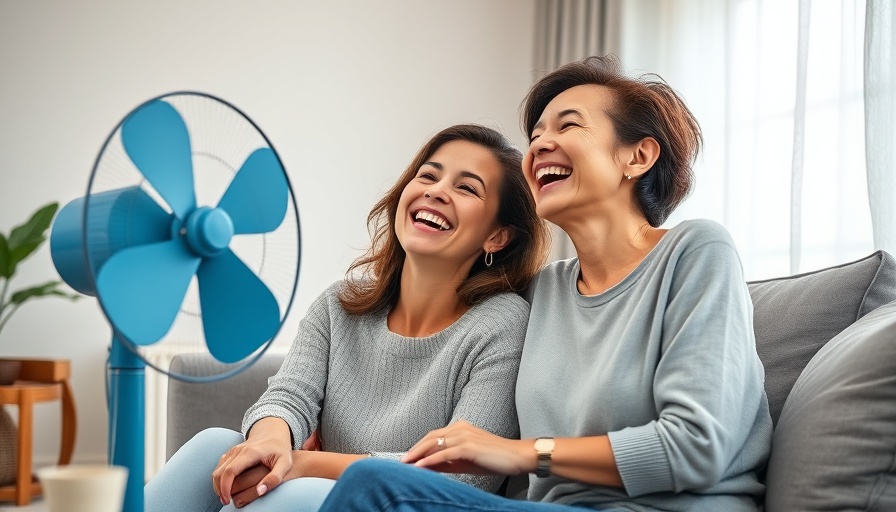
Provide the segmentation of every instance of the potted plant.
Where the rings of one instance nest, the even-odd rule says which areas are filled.
[[[2,339],[2,332],[12,315],[26,302],[40,297],[57,296],[76,300],[78,295],[68,293],[60,289],[61,281],[55,280],[10,292],[10,283],[18,269],[19,264],[34,253],[47,240],[47,232],[58,208],[58,203],[52,202],[41,207],[31,215],[28,221],[12,229],[8,236],[0,231],[0,339]],[[0,384],[8,384],[15,380],[18,375],[18,362],[0,359]]]

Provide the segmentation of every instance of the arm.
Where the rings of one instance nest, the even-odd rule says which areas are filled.
[[[257,495],[261,495],[280,484],[292,469],[292,450],[308,438],[316,426],[325,387],[330,340],[327,301],[332,289],[321,295],[310,308],[305,318],[301,321],[297,337],[277,374],[269,380],[268,388],[244,416],[243,429],[246,441],[228,451],[222,458],[212,476],[214,488],[224,504],[246,488],[246,477],[235,487],[235,479],[251,468],[264,467],[268,475],[262,480],[255,480]]]

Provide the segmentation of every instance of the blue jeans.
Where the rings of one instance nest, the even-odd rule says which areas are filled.
[[[221,428],[210,428],[199,433],[181,447],[144,488],[145,512],[167,512],[176,511],[199,512],[233,511],[264,512],[268,511],[289,512],[316,512],[336,482],[320,478],[300,478],[285,482],[243,508],[237,509],[231,504],[223,507],[212,485],[211,475],[222,455],[244,440],[241,433]]]
[[[428,470],[388,460],[364,459],[350,465],[337,482],[329,496],[320,508],[320,512],[387,511],[405,512],[418,511],[434,512],[457,511],[508,512],[513,511],[530,512],[568,512],[583,509],[576,507],[556,504],[515,500],[499,496]]]

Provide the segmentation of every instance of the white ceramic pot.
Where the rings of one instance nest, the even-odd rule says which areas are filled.
[[[37,475],[42,485],[49,512],[121,512],[123,504],[128,471],[126,467],[105,465],[69,465],[43,468],[37,471]]]

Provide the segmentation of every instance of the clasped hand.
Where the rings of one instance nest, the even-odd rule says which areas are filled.
[[[220,498],[223,505],[233,500],[235,506],[242,507],[268,492],[287,480],[300,477],[300,460],[302,452],[292,450],[288,434],[286,438],[276,432],[267,431],[254,434],[246,441],[232,448],[222,456],[212,475],[212,481],[215,492]],[[320,449],[318,438],[315,432],[303,446],[303,450]]]

